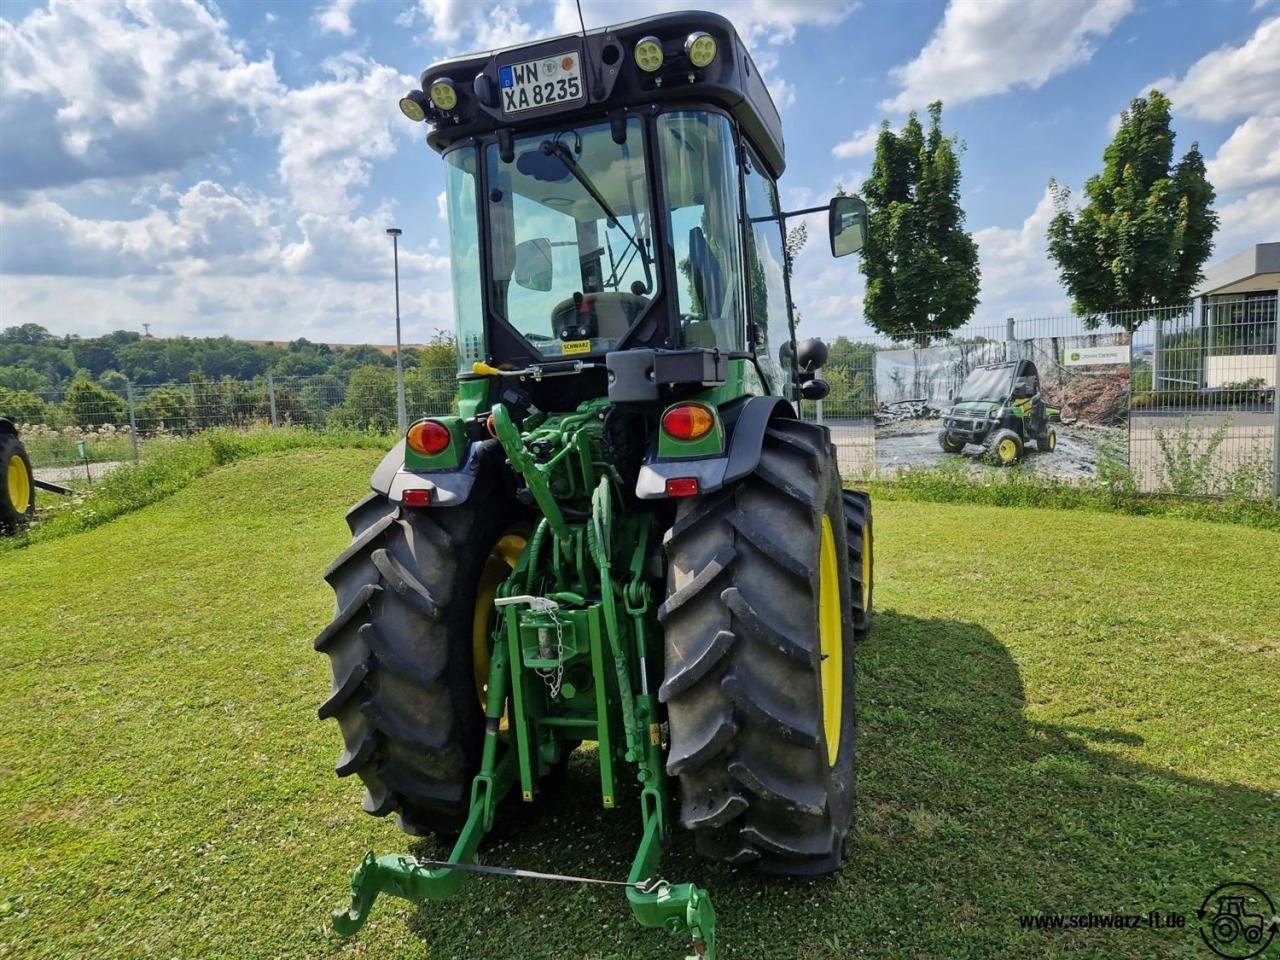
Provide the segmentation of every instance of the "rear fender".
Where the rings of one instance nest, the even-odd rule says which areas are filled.
[[[641,467],[636,487],[637,498],[647,500],[666,499],[666,481],[677,478],[698,478],[700,494],[710,493],[755,471],[760,459],[763,440],[768,423],[775,418],[796,419],[795,411],[787,400],[774,396],[753,396],[738,404],[728,405],[720,410],[724,419],[728,436],[725,455],[720,456],[678,460],[658,460],[654,440]]]
[[[405,490],[429,490],[431,507],[455,507],[467,502],[485,459],[493,456],[489,451],[497,447],[497,441],[471,442],[459,469],[444,471],[416,471],[404,467],[404,452],[405,442],[402,438],[383,459],[372,475],[371,488],[396,503],[402,502]]]

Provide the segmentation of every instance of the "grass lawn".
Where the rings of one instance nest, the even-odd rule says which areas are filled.
[[[872,639],[859,649],[860,797],[851,859],[837,877],[796,883],[731,872],[673,851],[663,875],[707,885],[716,905],[727,958],[966,957],[1207,957],[1192,912],[1218,882],[1251,879],[1280,899],[1280,545],[1276,532],[1219,524],[1089,513],[886,501],[877,506],[877,621]],[[384,898],[360,938],[344,943],[327,930],[328,910],[343,903],[349,872],[366,849],[404,849],[409,838],[359,811],[360,785],[333,777],[338,731],[313,714],[328,688],[327,663],[309,644],[331,612],[331,594],[318,575],[347,541],[342,511],[365,490],[377,451],[333,449],[278,453],[221,467],[165,500],[83,533],[0,553],[0,677],[0,957],[173,958],[676,958],[686,944],[632,923],[621,895],[603,889],[476,878],[451,902],[420,907]],[[598,811],[593,767],[583,757],[556,798],[556,813],[527,811],[486,848],[487,862],[621,878],[639,834],[637,810]],[[1142,912],[1188,912],[1192,929],[1023,931],[1018,914]]]

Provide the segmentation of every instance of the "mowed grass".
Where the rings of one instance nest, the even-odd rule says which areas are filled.
[[[1217,882],[1248,879],[1280,895],[1280,536],[1238,526],[1088,513],[885,501],[876,506],[877,618],[873,638],[859,648],[860,796],[850,859],[837,877],[789,883],[698,862],[680,833],[662,871],[672,881],[695,880],[712,890],[727,958],[966,957],[1206,957],[1192,916],[1188,930],[1020,930],[1018,914],[1193,911]],[[342,512],[364,491],[377,451],[306,449],[224,466],[160,502],[83,533],[0,554],[0,730],[0,956],[123,958],[675,958],[687,944],[633,923],[617,890],[477,878],[451,901],[419,907],[384,898],[360,938],[344,942],[327,930],[328,910],[343,903],[350,871],[366,849],[441,852],[359,812],[359,785],[332,776],[339,736],[313,714],[329,685],[326,662],[309,644],[332,610],[320,573],[347,541]],[[507,809],[487,862],[622,878],[639,834],[635,805],[601,812],[591,756],[582,756],[542,810]]]

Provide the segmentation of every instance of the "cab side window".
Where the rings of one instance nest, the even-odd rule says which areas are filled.
[[[746,259],[747,287],[751,316],[764,342],[757,352],[762,367],[769,376],[771,392],[781,395],[791,378],[791,329],[789,321],[784,281],[785,264],[781,213],[776,186],[758,159],[748,148],[745,152],[744,178],[746,215],[748,219]]]

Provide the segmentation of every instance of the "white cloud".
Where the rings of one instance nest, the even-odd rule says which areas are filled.
[[[397,106],[400,97],[415,81],[390,67],[351,55],[330,60],[324,65],[332,78],[285,94],[273,116],[280,135],[278,172],[298,211],[328,215],[349,214],[360,201],[358,190],[368,184],[373,162],[391,155],[395,151],[394,132],[409,137],[415,129],[403,120]]]
[[[144,215],[134,219],[79,218],[49,199],[40,198],[18,207],[0,206],[5,229],[0,232],[0,270],[6,275],[62,275],[102,277],[213,276],[253,277],[256,285],[265,274],[320,276],[351,281],[387,280],[391,273],[391,246],[383,231],[391,213],[385,207],[367,216],[304,214],[293,222],[285,203],[242,188],[231,190],[211,181],[201,181],[163,207],[153,204]],[[447,273],[448,258],[430,253],[418,253],[401,246],[400,269],[404,277]]]
[[[1215,238],[1214,259],[1225,257],[1256,243],[1280,241],[1280,185],[1253,190],[1237,200],[1219,208],[1220,226]]]
[[[318,11],[314,17],[321,32],[330,33],[336,33],[348,37],[354,35],[355,29],[351,21],[351,11],[359,0],[332,0],[329,6]]]
[[[1272,116],[1254,116],[1241,123],[1219,148],[1216,154],[1207,164],[1207,172],[1210,180],[1220,193],[1261,185],[1280,180],[1280,114]]]
[[[1091,58],[1099,39],[1106,37],[1133,8],[1133,0],[1043,0],[1033,3],[1022,0],[950,0],[941,23],[915,59],[891,72],[902,89],[897,95],[880,103],[883,110],[906,110],[919,108],[938,98],[952,105],[1022,87],[1037,89],[1051,78]]]
[[[417,10],[427,21],[429,42],[442,44],[451,49],[465,47],[467,51],[496,49],[519,43],[533,36],[533,29],[520,15],[521,0],[508,0],[498,3],[481,3],[476,0],[418,0]]]
[[[1011,316],[1022,318],[1050,315],[1065,312],[1069,307],[1068,298],[1060,286],[1056,270],[1047,254],[1047,228],[1054,214],[1053,198],[1047,188],[1032,212],[1019,227],[990,227],[974,231],[973,238],[978,243],[981,271],[980,314],[988,322],[996,322],[999,318]]]
[[[858,132],[849,140],[837,144],[832,150],[832,155],[837,158],[850,159],[872,153],[875,149],[878,138],[882,128],[877,122]]]
[[[1181,80],[1167,78],[1152,85],[1169,95],[1175,109],[1200,119],[1218,121],[1255,113],[1276,113],[1280,108],[1276,98],[1280,95],[1280,17],[1274,17],[1261,23],[1251,37],[1239,47],[1224,46],[1202,57],[1191,66]]]
[[[740,35],[751,45],[762,42],[784,44],[793,42],[798,28],[804,26],[833,26],[847,17],[858,5],[850,0],[700,0],[696,4],[685,0],[582,0],[582,15],[588,29],[621,23],[661,13],[693,8],[719,14],[731,20]],[[553,18],[553,33],[560,34],[580,31],[578,12],[574,0],[556,0]]]
[[[355,283],[342,278],[264,274],[249,284],[237,277],[203,276],[180,280],[172,277],[87,278],[51,287],[48,277],[8,276],[5,283],[6,309],[57,332],[93,336],[119,329],[141,330],[141,321],[150,320],[154,335],[227,335],[238,338],[287,340],[302,336],[317,342],[391,343],[394,337],[393,310],[389,303],[390,281]],[[452,326],[452,304],[445,275],[441,287],[402,279],[401,295],[405,342],[426,342],[435,330]]]
[[[10,194],[90,180],[132,178],[178,170],[193,159],[216,152],[228,134],[247,118],[256,117],[280,92],[272,59],[251,62],[227,36],[227,24],[193,0],[149,4],[138,2],[73,3],[68,0],[51,0],[47,9],[34,10],[16,24],[0,18],[0,126],[13,133],[0,139],[0,168],[6,173],[0,190]]]

